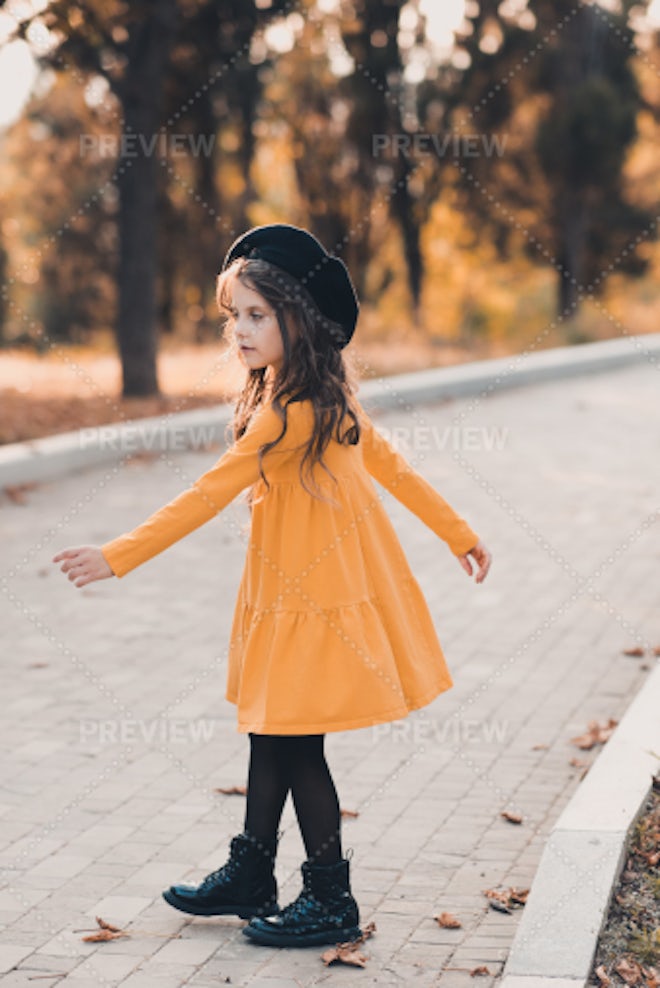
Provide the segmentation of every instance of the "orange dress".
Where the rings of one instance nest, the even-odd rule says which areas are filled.
[[[366,412],[359,406],[362,435],[357,446],[343,445],[332,438],[323,458],[337,479],[337,485],[317,463],[314,475],[323,493],[335,501],[329,504],[310,495],[299,482],[299,464],[314,421],[309,400],[288,405],[288,429],[282,441],[262,459],[270,490],[259,476],[257,453],[261,445],[280,436],[282,422],[268,402],[253,414],[246,432],[227,449],[212,468],[138,527],[100,547],[115,576],[121,577],[215,516],[244,489],[254,485],[249,543],[235,607],[229,642],[226,699],[237,705],[238,731],[271,734],[307,734],[361,728],[401,718],[426,704],[453,685],[425,598],[375,487],[372,477],[419,517],[458,557],[472,549],[480,538],[419,472],[377,432]]]

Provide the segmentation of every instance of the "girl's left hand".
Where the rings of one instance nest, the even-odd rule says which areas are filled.
[[[68,579],[74,582],[75,587],[81,587],[94,581],[111,577],[115,575],[98,546],[88,545],[65,549],[54,556],[52,562],[63,561],[61,571],[68,574]]]
[[[478,567],[475,579],[476,583],[481,583],[485,578],[490,568],[492,558],[491,554],[483,542],[479,540],[475,547],[466,554],[457,557],[459,562],[469,576],[473,573],[472,565],[469,557],[472,556]]]

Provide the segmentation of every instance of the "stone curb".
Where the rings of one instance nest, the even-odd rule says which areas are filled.
[[[486,396],[499,389],[536,383],[554,379],[614,369],[645,360],[657,367],[660,356],[660,337],[659,333],[627,337],[473,362],[456,366],[431,369],[363,381],[360,387],[360,398],[371,408],[396,408],[411,402],[421,403],[471,396]],[[138,452],[196,448],[225,440],[227,427],[232,415],[229,405],[220,404],[213,407],[83,429],[25,442],[0,446],[0,487],[50,479],[105,463],[116,463],[124,457]]]
[[[504,968],[499,988],[586,988],[600,932],[606,918],[613,889],[624,861],[628,836],[638,817],[650,791],[652,775],[657,771],[660,748],[660,664],[659,660],[553,827],[545,847]]]

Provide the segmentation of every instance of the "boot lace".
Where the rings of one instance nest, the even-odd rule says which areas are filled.
[[[309,918],[310,906],[316,916],[323,915],[328,915],[328,911],[320,901],[315,898],[309,890],[303,889],[295,900],[284,907],[280,911],[280,917],[286,922],[291,921],[295,923],[300,919]]]
[[[200,888],[206,888],[217,883],[219,879],[232,878],[237,874],[238,868],[238,861],[234,858],[230,858],[225,865],[207,875],[201,883]]]

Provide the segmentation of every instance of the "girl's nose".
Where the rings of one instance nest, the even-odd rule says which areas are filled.
[[[237,321],[234,324],[234,336],[239,344],[245,343],[250,337],[249,327]]]

